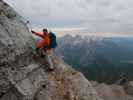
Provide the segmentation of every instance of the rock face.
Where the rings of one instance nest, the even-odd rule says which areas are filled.
[[[51,58],[54,65],[54,71],[49,72],[48,70],[47,72],[47,59],[38,57],[38,59],[34,58],[34,54],[31,47],[35,43],[33,38],[26,25],[21,19],[21,17],[8,5],[1,0],[0,1],[0,100],[102,100],[97,94],[95,90],[92,86],[90,82],[80,73],[74,70],[66,64],[58,57],[52,52],[48,53],[52,56],[49,57]]]
[[[94,88],[95,88],[99,96],[105,100],[133,100],[133,98],[131,94],[132,93],[131,88],[131,83],[130,86],[126,86],[129,88],[125,88],[128,90],[125,90],[124,86],[117,85],[115,84],[111,85],[103,84],[94,84]]]
[[[133,81],[131,81],[127,82],[124,86],[124,90],[125,88],[126,93],[132,96],[133,96]]]

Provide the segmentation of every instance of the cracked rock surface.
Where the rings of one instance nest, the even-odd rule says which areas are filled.
[[[1,0],[0,1],[0,100],[104,100],[99,97],[89,81],[79,72],[76,71],[66,64],[57,56],[52,52],[50,52],[51,56],[50,56],[54,65],[54,71],[50,72],[46,70],[47,68],[46,64],[47,60],[46,58],[33,58],[34,54],[32,51],[32,46],[35,42],[25,23],[21,20],[21,16],[20,16],[7,4]]]

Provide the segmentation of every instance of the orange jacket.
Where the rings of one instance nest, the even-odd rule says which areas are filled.
[[[43,48],[45,46],[49,46],[50,44],[50,39],[48,34],[44,35],[43,33],[37,32],[31,32],[34,34],[42,38],[42,40],[38,42],[36,46],[38,47],[36,48]]]

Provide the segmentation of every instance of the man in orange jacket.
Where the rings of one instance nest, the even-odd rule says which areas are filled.
[[[38,43],[37,41],[36,47],[37,51],[39,49],[43,49],[45,51],[49,50],[50,48],[49,49],[50,41],[49,34],[47,29],[44,28],[42,33],[40,32],[36,32],[32,30],[31,32],[36,35],[42,38],[42,41],[41,39]]]
[[[32,33],[42,38],[42,40],[38,42],[36,46],[36,50],[39,50],[39,48],[41,52],[41,56],[44,57],[44,54],[47,60],[49,65],[49,69],[48,70],[52,71],[54,68],[54,66],[52,62],[52,58],[50,57],[51,55],[50,54],[46,54],[48,50],[52,49],[50,47],[50,39],[49,34],[47,29],[43,29],[43,32],[42,33],[33,31],[32,29],[31,31]]]

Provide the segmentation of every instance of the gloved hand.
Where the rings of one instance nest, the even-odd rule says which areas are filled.
[[[34,45],[32,45],[32,50],[35,52],[39,50],[39,48]]]
[[[32,33],[35,33],[35,31],[31,30]]]
[[[41,48],[36,47],[36,51],[37,51]]]

